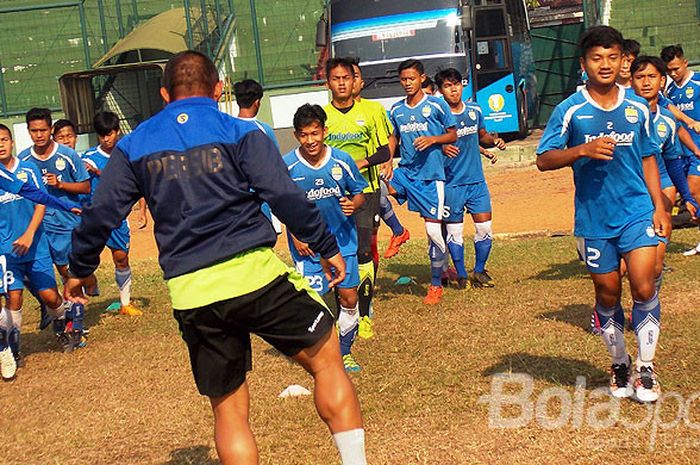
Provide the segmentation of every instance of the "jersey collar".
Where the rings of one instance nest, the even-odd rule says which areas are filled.
[[[12,157],[12,161],[14,162],[13,166],[10,168],[2,167],[11,173],[15,173],[19,166],[19,159],[16,157]]]
[[[55,142],[53,142],[54,146],[52,151],[51,152],[47,157],[42,159],[35,151],[33,145],[31,146],[30,151],[31,155],[38,160],[42,161],[46,161],[50,159],[56,154],[58,150],[59,144]]]
[[[613,111],[620,107],[623,102],[625,98],[626,93],[625,88],[618,84],[616,84],[618,91],[618,97],[617,102],[613,108],[607,109],[602,108],[590,95],[586,87],[584,87],[581,92],[588,103],[594,107],[602,111],[609,112]]]
[[[418,107],[422,104],[427,100],[428,96],[427,94],[424,94],[424,97],[414,106],[410,106],[408,103],[407,98],[405,99],[404,100],[405,105],[410,109],[414,109]]]
[[[325,144],[326,152],[319,166],[315,167],[308,163],[300,153],[299,147],[295,150],[295,154],[300,162],[310,169],[315,170],[319,170],[323,168],[327,164],[331,157],[332,150],[330,146],[326,145]]]
[[[102,149],[100,145],[98,145],[96,149],[96,150],[98,153],[106,158],[110,158],[110,154],[106,152]]]
[[[467,110],[467,106],[465,102],[463,101],[461,101],[461,103],[462,107],[460,111],[456,112],[452,111],[452,108],[451,111],[454,116],[455,115],[462,115]]]

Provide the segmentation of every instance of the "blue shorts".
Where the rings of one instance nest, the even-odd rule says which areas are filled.
[[[389,184],[397,191],[396,198],[401,205],[408,200],[408,209],[419,213],[423,218],[441,220],[445,215],[445,194],[444,181],[426,180],[419,180],[411,178],[406,174],[405,170],[400,167],[394,171],[394,176]]]
[[[329,290],[329,284],[320,263],[309,260],[302,260],[295,262],[295,267],[298,272],[308,280],[310,287],[321,295],[326,294]],[[341,283],[337,285],[340,288],[358,288],[360,281],[357,255],[343,256],[346,264],[346,277]]]
[[[694,155],[686,155],[685,160],[685,168],[686,176],[700,176],[700,159]]]
[[[665,163],[662,158],[661,162],[657,157],[657,163],[660,177],[661,185],[661,189],[663,190],[668,188],[675,187],[667,171]]]
[[[486,182],[457,185],[445,185],[445,215],[442,220],[449,222],[462,222],[465,211],[471,214],[482,213],[488,213],[492,212],[490,194]]]
[[[61,266],[68,265],[68,258],[71,251],[71,241],[72,233],[71,231],[65,232],[52,232],[46,231],[46,235],[49,247],[51,258],[54,264]]]
[[[8,290],[23,290],[26,286],[26,282],[31,283],[32,288],[38,291],[55,288],[57,287],[54,273],[53,264],[51,257],[47,256],[30,261],[17,262],[11,258],[7,261],[7,268],[5,276]]]
[[[629,224],[624,228],[619,236],[612,238],[601,239],[577,238],[578,242],[579,255],[585,258],[585,263],[590,274],[604,274],[618,270],[621,258],[624,254],[636,249],[644,247],[657,247],[661,239],[656,235],[651,217],[647,217],[635,221]]]
[[[130,232],[128,223],[125,219],[120,226],[112,231],[106,243],[106,246],[113,250],[120,250],[124,251],[128,253],[130,246]]]

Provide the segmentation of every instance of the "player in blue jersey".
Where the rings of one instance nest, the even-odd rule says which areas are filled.
[[[666,74],[666,68],[664,63],[659,57],[640,56],[631,65],[632,85],[638,95],[647,101],[651,110],[652,130],[657,139],[661,149],[657,156],[661,185],[667,212],[670,216],[672,207],[675,202],[677,192],[681,194],[681,199],[685,202],[692,217],[696,217],[698,206],[690,191],[685,174],[681,146],[678,136],[678,122],[670,111],[659,104],[659,93],[663,86]],[[661,286],[663,275],[663,262],[666,249],[666,241],[661,241],[658,247],[658,258],[656,266],[656,287],[658,292]],[[669,230],[668,240],[672,234]]]
[[[669,100],[685,115],[696,122],[700,121],[700,75],[689,68],[681,45],[666,46],[661,52],[661,57],[667,67],[668,75],[671,79],[666,88],[666,93]],[[691,149],[686,146],[684,152],[689,186],[694,197],[700,199],[700,150],[696,150],[700,145],[700,124],[690,125],[686,122],[682,123],[690,134],[695,147]],[[684,254],[688,256],[700,253],[700,243],[694,248]]]
[[[80,196],[90,192],[88,176],[77,153],[69,147],[57,143],[51,138],[52,122],[50,110],[43,108],[32,108],[27,113],[25,119],[33,145],[21,152],[17,157],[24,161],[32,161],[39,169],[48,193],[62,200],[75,204],[80,204]],[[77,216],[59,209],[47,208],[43,222],[52,260],[64,282],[68,278],[67,273],[68,257],[71,246],[71,233],[80,220]],[[54,331],[59,339],[66,330],[71,334],[73,329],[82,332],[84,309],[82,304],[67,304],[71,307],[67,312],[76,314],[73,322],[75,328],[62,328],[59,323],[54,325]],[[42,321],[39,327],[45,327],[48,323],[47,314],[42,306]],[[36,290],[33,282],[30,280],[31,289]]]
[[[239,108],[238,118],[252,122],[258,126],[273,142],[279,151],[279,144],[273,128],[264,122],[257,119],[260,108],[263,95],[263,88],[257,81],[250,79],[245,79],[234,84],[233,89],[237,104]],[[278,219],[272,213],[268,204],[264,203],[262,207],[263,214],[270,220],[277,234],[281,234],[281,225]]]
[[[641,46],[639,42],[633,39],[624,39],[622,49],[622,58],[620,71],[617,78],[617,83],[626,89],[631,89],[631,66],[633,62],[640,54]]]
[[[360,281],[357,255],[358,243],[357,231],[353,214],[365,200],[363,191],[368,185],[351,156],[324,143],[327,133],[325,112],[320,106],[306,104],[299,108],[294,115],[295,136],[300,146],[283,157],[292,180],[305,192],[307,198],[315,203],[330,231],[335,237],[346,264],[346,278],[336,286],[340,308],[338,319],[341,353],[346,371],[355,372],[361,369],[350,350],[357,334],[359,325],[358,292]],[[320,262],[321,257],[309,248],[308,244],[301,242],[288,232],[288,240],[291,254],[298,271],[308,279],[311,287],[322,295],[329,291],[328,282]]]
[[[119,119],[117,115],[111,112],[100,112],[93,117],[93,127],[98,137],[99,145],[82,154],[85,167],[89,174],[92,192],[95,192],[101,180],[102,172],[106,167],[120,134]],[[125,315],[134,316],[141,316],[143,312],[131,303],[131,292],[132,274],[129,262],[130,234],[129,224],[125,218],[117,228],[112,231],[105,245],[110,249],[115,267],[115,280],[119,289],[120,305],[120,313]],[[93,295],[98,294],[97,283],[94,277],[88,284],[88,294]],[[145,203],[142,198],[140,205],[140,212],[145,215]]]
[[[22,366],[20,339],[22,321],[23,290],[28,280],[32,283],[41,301],[46,304],[49,314],[64,326],[66,314],[62,299],[56,288],[56,284],[47,240],[42,223],[45,211],[45,206],[35,204],[21,195],[22,190],[15,192],[7,191],[0,194],[0,254],[3,258],[5,269],[1,277],[5,296],[5,304],[0,310],[0,369],[3,378],[8,379],[14,377],[17,365]],[[0,124],[0,166],[23,184],[28,184],[37,189],[44,189],[39,170],[32,162],[20,160],[12,155],[12,135],[8,127]],[[65,351],[71,351],[81,343],[81,334],[76,334],[75,340],[72,334],[61,334],[59,341]]]
[[[77,129],[74,123],[66,119],[60,119],[53,123],[52,132],[52,137],[55,142],[66,146],[76,151],[77,135]]]
[[[463,222],[465,209],[471,214],[475,228],[474,242],[475,262],[471,279],[473,287],[494,287],[493,281],[485,269],[492,245],[492,212],[490,195],[484,176],[481,160],[480,145],[502,149],[507,148],[502,138],[494,137],[486,131],[482,110],[476,103],[462,101],[462,75],[455,68],[448,68],[437,73],[435,80],[457,123],[457,142],[453,144],[443,145],[442,150],[447,157],[444,161],[445,173],[445,200],[448,216],[442,219],[446,224],[447,246],[457,271],[459,289],[467,286],[467,273],[464,261]]]
[[[426,78],[423,65],[420,61],[411,59],[401,62],[398,69],[401,84],[407,97],[393,105],[390,116],[399,144],[401,160],[389,186],[389,191],[401,203],[408,201],[408,208],[419,213],[424,218],[429,242],[429,254],[431,265],[431,284],[423,304],[434,305],[440,302],[443,290],[441,277],[447,249],[443,236],[441,222],[450,213],[445,210],[444,185],[445,177],[442,148],[442,144],[451,144],[457,141],[456,123],[448,105],[444,100],[425,95],[421,87]]]
[[[542,171],[573,167],[575,190],[575,235],[580,238],[588,271],[594,284],[596,299],[596,314],[601,324],[602,338],[612,358],[610,390],[614,397],[627,397],[634,394],[639,401],[652,402],[658,399],[660,391],[653,364],[660,331],[660,304],[654,284],[658,236],[667,237],[671,221],[665,210],[655,155],[660,149],[651,132],[648,106],[640,99],[626,95],[624,89],[615,82],[620,69],[622,56],[622,35],[616,30],[606,26],[597,26],[585,31],[580,40],[581,62],[589,78],[586,87],[558,105],[550,118],[538,148],[537,166]],[[619,268],[621,257],[626,263],[633,300],[632,321],[637,339],[638,351],[634,384],[630,379],[631,357],[627,354],[623,335],[625,318],[621,303],[621,279]]]

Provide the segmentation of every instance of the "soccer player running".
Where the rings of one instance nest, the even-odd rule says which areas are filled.
[[[389,119],[385,108],[378,102],[362,98],[361,93],[364,87],[365,83],[362,77],[362,71],[357,60],[352,61],[354,73],[353,97],[355,101],[363,104],[377,119],[377,126],[385,131],[388,136],[388,145],[390,153],[390,160],[381,165],[380,172],[380,204],[379,213],[381,218],[392,231],[390,242],[384,254],[384,258],[391,258],[398,254],[401,246],[410,239],[410,232],[403,226],[395,213],[392,205],[388,198],[388,193],[385,181],[391,181],[393,174],[393,158],[397,146],[397,142],[393,127]],[[374,250],[377,246],[377,231],[375,230],[373,237],[373,253],[375,260],[375,265],[378,265],[378,252]],[[379,169],[376,165],[373,169]]]
[[[65,311],[62,298],[57,290],[47,239],[42,224],[46,207],[37,205],[23,196],[25,189],[16,189],[1,183],[12,190],[3,192],[0,196],[0,256],[4,265],[1,276],[5,305],[0,308],[0,374],[4,380],[11,379],[15,376],[17,367],[23,365],[20,342],[22,322],[23,291],[26,279],[31,281],[39,297],[47,306],[52,317],[64,321]],[[6,170],[19,182],[32,186],[36,189],[44,190],[40,172],[33,163],[21,160],[12,155],[13,141],[11,131],[7,126],[0,124],[0,163],[3,179],[7,179]],[[76,347],[70,344],[69,335],[63,335],[64,349]],[[63,202],[50,198],[53,204],[58,207]],[[80,334],[75,340],[80,341]]]
[[[67,297],[85,302],[81,282],[99,266],[99,255],[113,229],[119,225],[139,198],[145,196],[153,217],[160,262],[183,339],[188,346],[193,374],[199,391],[210,398],[214,414],[216,447],[222,464],[258,464],[258,452],[249,424],[249,392],[245,373],[251,369],[251,331],[303,366],[315,379],[314,398],[318,413],[331,430],[344,465],[366,465],[360,406],[352,384],[342,365],[333,316],[305,279],[278,260],[272,249],[277,236],[260,210],[261,201],[267,201],[295,236],[323,257],[322,263],[332,288],[345,278],[345,265],[334,237],[330,234],[316,207],[290,179],[283,161],[270,139],[253,124],[219,112],[217,102],[223,89],[216,68],[209,58],[196,51],[178,52],[165,67],[161,93],[168,106],[119,141],[112,154],[92,203],[84,210],[80,226],[75,230],[69,270],[74,275],[66,284]]]
[[[31,108],[26,115],[26,123],[33,145],[20,153],[17,157],[23,161],[30,161],[38,167],[49,194],[67,202],[79,204],[81,195],[90,193],[89,176],[83,165],[79,156],[73,149],[55,142],[52,138],[52,120],[50,110],[43,108]],[[67,279],[67,267],[71,244],[71,233],[80,220],[75,214],[48,207],[43,222],[51,258],[63,281]],[[84,331],[83,321],[85,309],[81,303],[67,303],[69,316],[73,326],[63,327],[63,320],[54,320],[53,330],[62,345],[67,345],[65,335],[70,333],[71,343],[64,349],[70,352],[76,346],[83,346],[85,341],[73,340]],[[41,329],[50,321],[42,315]],[[36,290],[34,281],[30,279],[31,290]],[[45,315],[50,317],[48,307]]]
[[[443,237],[441,224],[444,217],[449,217],[449,208],[445,206],[444,187],[445,175],[442,148],[442,144],[454,144],[457,140],[456,122],[448,105],[444,100],[424,94],[421,87],[426,78],[423,65],[419,60],[409,59],[400,63],[398,67],[399,79],[407,97],[394,104],[389,114],[399,141],[401,160],[389,187],[389,191],[401,203],[408,201],[408,208],[420,214],[424,220],[429,243],[429,256],[431,265],[431,284],[423,303],[429,305],[438,304],[442,297],[442,271],[447,251],[447,247]]]
[[[482,110],[477,103],[466,103],[462,101],[462,75],[455,68],[448,68],[437,73],[435,80],[457,123],[457,143],[442,145],[442,151],[448,158],[444,159],[445,179],[445,203],[447,216],[442,219],[446,223],[447,247],[456,269],[458,288],[465,289],[468,283],[464,254],[463,234],[465,209],[471,214],[475,229],[474,241],[475,263],[471,277],[473,287],[494,287],[494,282],[485,267],[492,247],[492,213],[490,195],[484,176],[481,160],[480,144],[505,150],[506,145],[503,139],[493,136],[486,131]]]
[[[688,66],[688,61],[685,57],[683,49],[680,45],[672,45],[664,48],[661,52],[661,57],[665,64],[671,81],[666,88],[667,97],[677,108],[694,121],[700,121],[700,75],[691,70]],[[700,150],[696,150],[700,145],[700,127],[696,125],[692,126],[685,122],[681,122],[690,134],[692,142],[695,146],[692,151],[685,145],[684,149],[685,161],[685,169],[691,192],[696,199],[700,197]],[[691,256],[700,253],[700,242],[696,247],[685,252],[684,255]]]
[[[300,146],[283,157],[291,178],[305,193],[307,198],[315,203],[330,231],[335,237],[346,265],[346,278],[336,286],[340,308],[338,323],[341,353],[346,371],[355,372],[362,370],[351,353],[351,348],[357,334],[359,325],[358,296],[357,288],[360,282],[357,255],[357,232],[353,215],[364,201],[363,190],[367,187],[367,183],[358,170],[353,159],[346,153],[326,145],[324,141],[327,132],[325,111],[320,106],[306,104],[299,108],[294,115],[295,136]],[[321,265],[321,256],[317,254],[305,243],[299,240],[288,231],[288,241],[291,255],[297,269],[309,282],[312,288],[322,296],[329,292],[328,283]]]
[[[371,337],[372,298],[374,294],[374,283],[376,275],[376,231],[379,225],[380,179],[378,166],[390,160],[390,153],[388,136],[383,125],[379,124],[371,109],[368,110],[363,101],[358,102],[354,99],[353,92],[355,78],[352,60],[343,58],[331,58],[326,64],[327,85],[331,92],[331,102],[324,107],[327,117],[328,134],[326,138],[326,144],[350,154],[368,184],[364,192],[366,201],[354,214],[358,236],[358,248],[357,252],[360,280],[359,290],[360,332],[363,337]]]
[[[581,63],[589,78],[586,87],[558,105],[550,118],[537,151],[537,166],[542,171],[573,167],[575,190],[575,234],[582,242],[587,268],[594,284],[596,303],[595,310],[601,325],[603,340],[612,358],[610,390],[614,397],[627,397],[634,394],[639,401],[652,402],[658,399],[660,391],[653,364],[660,331],[660,304],[654,284],[658,236],[668,237],[670,220],[664,206],[655,155],[660,149],[651,132],[651,122],[648,107],[641,99],[626,96],[625,90],[615,83],[622,59],[622,35],[616,30],[606,26],[597,26],[586,31],[580,39]],[[621,277],[619,271],[621,257],[626,262],[633,301],[632,320],[638,346],[635,384],[630,383],[631,357],[627,354],[623,335],[625,319],[621,303]]]
[[[93,197],[102,179],[103,172],[120,137],[119,117],[111,112],[99,112],[93,118],[93,128],[97,134],[99,144],[85,152],[82,157],[85,168],[89,173],[92,193]],[[110,250],[115,268],[115,280],[119,290],[120,306],[120,314],[138,317],[144,313],[131,302],[131,293],[132,273],[129,262],[130,232],[128,221],[124,219],[110,234],[105,244]],[[91,296],[100,295],[96,277],[94,276],[86,282],[86,293]],[[145,216],[146,209],[145,202],[142,198],[139,211],[141,215]]]
[[[694,220],[699,206],[690,191],[685,174],[681,146],[678,136],[678,122],[670,111],[659,104],[659,93],[664,84],[666,73],[666,66],[660,58],[648,56],[639,56],[631,65],[632,85],[637,95],[643,98],[648,102],[651,112],[651,129],[658,141],[660,149],[656,156],[666,211],[670,215],[676,199],[676,193],[679,192]],[[671,228],[667,237],[661,239],[657,249],[658,253],[656,265],[656,288],[658,293],[661,287],[663,277],[664,259],[667,243],[671,236]]]

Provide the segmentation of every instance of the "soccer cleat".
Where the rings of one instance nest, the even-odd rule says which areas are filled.
[[[649,403],[657,401],[660,395],[660,388],[653,367],[647,366],[642,366],[637,372],[637,376],[634,383],[634,394],[637,401],[644,403]]]
[[[631,359],[628,354],[628,363],[614,364],[611,367],[610,392],[613,397],[620,398],[625,398],[630,396],[633,391],[629,383]]]
[[[495,283],[486,270],[482,272],[472,272],[471,277],[472,286],[476,288],[491,288],[495,287]]]
[[[123,315],[134,316],[139,316],[143,315],[143,312],[130,303],[130,304],[123,306],[121,306],[119,313]]]
[[[11,380],[15,376],[17,367],[15,359],[10,348],[6,347],[4,350],[0,351],[0,374],[4,380]]]
[[[458,281],[459,278],[455,267],[449,267],[445,270],[444,270],[441,276],[441,283],[443,287],[449,286],[449,283]]]
[[[344,367],[346,372],[357,372],[361,371],[361,367],[356,361],[351,353],[342,356]]]
[[[423,304],[428,305],[435,305],[440,303],[443,292],[443,286],[438,286],[432,285],[428,288],[428,292],[426,296],[423,301]]]
[[[404,232],[397,236],[392,236],[388,247],[384,254],[384,258],[388,259],[393,257],[399,253],[400,247],[403,244],[409,241],[410,235],[408,229],[404,228]]]
[[[24,368],[25,366],[25,360],[23,354],[20,352],[13,354],[16,364],[17,368]]]
[[[697,246],[684,252],[683,251],[683,255],[688,257],[700,254],[700,242]]]
[[[62,352],[66,353],[70,353],[73,349],[70,334],[65,332],[55,333],[56,339],[59,346]]]
[[[358,337],[365,339],[369,339],[374,336],[373,327],[373,322],[370,316],[366,315],[360,318],[359,322]]]
[[[46,329],[52,323],[53,319],[48,313],[45,308],[45,306],[41,306],[41,318],[38,327],[40,331]]]
[[[457,288],[460,289],[468,289],[470,285],[469,279],[468,278],[460,277],[457,281]]]

